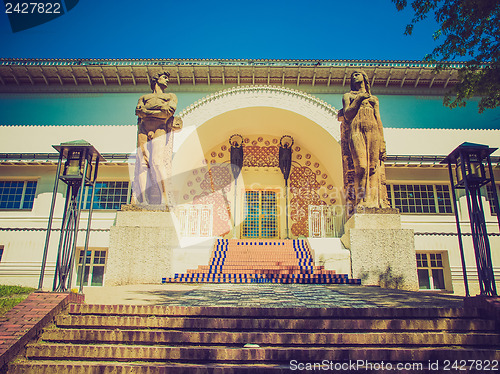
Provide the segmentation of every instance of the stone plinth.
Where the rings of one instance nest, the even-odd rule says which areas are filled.
[[[410,229],[402,229],[400,215],[391,210],[387,211],[380,210],[375,213],[356,213],[345,223],[345,233],[342,238],[342,244],[351,251],[352,278],[361,278],[363,285],[374,285],[389,288],[397,288],[407,290],[418,290],[418,281],[416,263],[414,239],[414,232]]]
[[[105,281],[106,286],[115,285],[135,284],[160,283],[162,278],[172,276],[173,249],[177,246],[178,241],[172,217],[170,212],[156,209],[128,209],[119,211],[118,210],[115,225],[110,228],[110,240]]]

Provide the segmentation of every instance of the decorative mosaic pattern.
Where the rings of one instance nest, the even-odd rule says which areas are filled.
[[[205,193],[195,197],[192,202],[195,204],[213,205],[213,234],[217,236],[224,235],[228,233],[231,228],[230,224],[231,220],[229,210],[229,204],[225,195],[220,191],[216,191],[213,193]]]
[[[300,143],[300,139],[295,139],[292,157],[292,168],[289,181],[290,193],[290,227],[292,236],[308,236],[308,205],[332,205],[337,202],[331,195],[334,189],[333,182],[313,153],[303,147]],[[188,181],[183,192],[185,202],[191,199],[195,204],[213,204],[214,210],[213,233],[220,235],[229,232],[232,224],[231,220],[227,195],[233,182],[229,161],[230,157],[230,148],[226,142],[218,145],[207,151],[205,163],[209,166],[195,171]],[[279,167],[278,152],[279,137],[273,137],[262,135],[254,135],[248,136],[244,135],[244,167]]]
[[[279,167],[278,150],[279,152],[278,146],[264,146],[253,145],[249,146],[244,146],[244,156],[243,167]]]
[[[326,205],[319,194],[318,191],[321,186],[320,182],[317,181],[318,176],[310,167],[304,166],[300,167],[293,167],[290,176],[290,191],[293,197],[290,202],[290,217],[292,222],[291,229],[292,235],[297,236],[308,236],[308,205]]]
[[[215,191],[224,190],[224,192],[228,192],[231,188],[232,176],[230,170],[229,164],[224,164],[222,165],[212,165],[204,175],[204,178],[200,184],[200,187],[205,191],[209,191],[213,192]]]

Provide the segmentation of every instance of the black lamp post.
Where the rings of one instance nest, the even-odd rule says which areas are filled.
[[[236,238],[236,216],[237,218],[236,210],[237,184],[237,180],[243,166],[243,160],[244,156],[243,147],[243,137],[238,134],[234,134],[229,138],[230,148],[230,155],[231,169],[234,179],[234,190],[235,188],[234,197],[233,222],[233,238]]]
[[[286,211],[286,239],[290,239],[289,234],[288,209],[288,180],[291,169],[292,153],[292,147],[294,143],[294,138],[288,135],[284,135],[280,140],[279,155],[279,166],[284,178],[285,182],[285,189]]]
[[[53,146],[59,153],[59,159],[55,179],[42,262],[38,289],[42,289],[53,218],[59,180],[63,181],[67,186],[66,198],[59,243],[53,286],[53,291],[65,292],[70,288],[74,261],[83,195],[82,186],[92,186],[92,192],[86,234],[83,263],[81,269],[79,290],[82,292],[88,246],[94,195],[95,191],[94,187],[97,175],[99,162],[106,161],[93,146],[84,140],[68,142]]]
[[[450,180],[455,211],[456,220],[466,291],[466,296],[469,296],[462,239],[457,208],[456,189],[464,189],[467,201],[472,236],[480,287],[480,294],[487,296],[497,296],[496,286],[494,277],[490,246],[486,225],[480,188],[489,184],[493,187],[493,203],[496,207],[498,223],[500,227],[499,207],[490,155],[498,148],[490,148],[486,145],[475,144],[466,142],[460,145],[441,162],[448,164]]]

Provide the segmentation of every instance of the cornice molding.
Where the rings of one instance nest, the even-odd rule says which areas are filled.
[[[152,76],[161,70],[170,72],[170,85],[175,91],[197,87],[258,85],[262,84],[311,88],[320,91],[334,91],[349,85],[350,74],[357,69],[364,69],[370,78],[372,86],[390,90],[430,90],[434,93],[440,94],[443,90],[448,89],[459,81],[458,70],[465,65],[461,63],[445,63],[441,71],[435,72],[436,64],[422,61],[335,60],[265,60],[155,59],[0,59],[0,92],[15,92],[22,90],[29,92],[75,90],[79,92],[128,90],[137,88],[148,87]]]

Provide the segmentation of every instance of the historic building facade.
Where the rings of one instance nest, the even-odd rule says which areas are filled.
[[[435,75],[432,66],[417,62],[337,61],[150,60],[0,60],[0,240],[0,283],[37,285],[57,161],[53,145],[70,140],[85,139],[96,147],[107,160],[101,168],[97,182],[88,263],[88,286],[105,286],[110,228],[121,205],[129,203],[132,196],[131,180],[134,174],[137,128],[134,110],[139,97],[149,91],[150,78],[162,70],[170,73],[168,90],[176,94],[179,102],[176,113],[183,120],[184,129],[173,137],[173,155],[170,185],[171,207],[179,240],[172,271],[181,273],[207,263],[215,238],[269,239],[308,238],[316,261],[337,272],[350,273],[349,252],[341,241],[347,216],[341,133],[338,115],[342,105],[342,94],[348,91],[350,74],[356,69],[363,69],[368,75],[373,92],[379,99],[387,151],[385,166],[387,189],[390,205],[400,210],[403,227],[414,231],[415,253],[420,289],[463,293],[463,278],[447,167],[440,163],[449,152],[465,141],[497,147],[500,143],[500,122],[497,109],[479,116],[474,104],[454,110],[442,107],[442,96],[458,79],[455,65]],[[467,270],[472,293],[477,289],[477,279],[465,198],[458,200],[465,240]],[[496,214],[490,206],[491,191],[484,190],[484,202],[495,270],[500,278],[500,244]],[[244,154],[242,171],[236,181],[231,171],[229,139],[235,135],[242,138]],[[287,190],[279,164],[279,147],[284,135],[293,139],[291,168]],[[46,284],[50,283],[54,269],[58,232],[54,231],[49,253]],[[82,228],[90,205],[90,191],[84,191]],[[500,182],[499,155],[497,151],[493,156],[496,180]],[[58,200],[54,228],[61,220],[63,199]],[[75,259],[75,272],[81,265],[81,248]],[[65,195],[64,187],[59,187],[60,197]],[[82,234],[77,245],[84,246]]]

